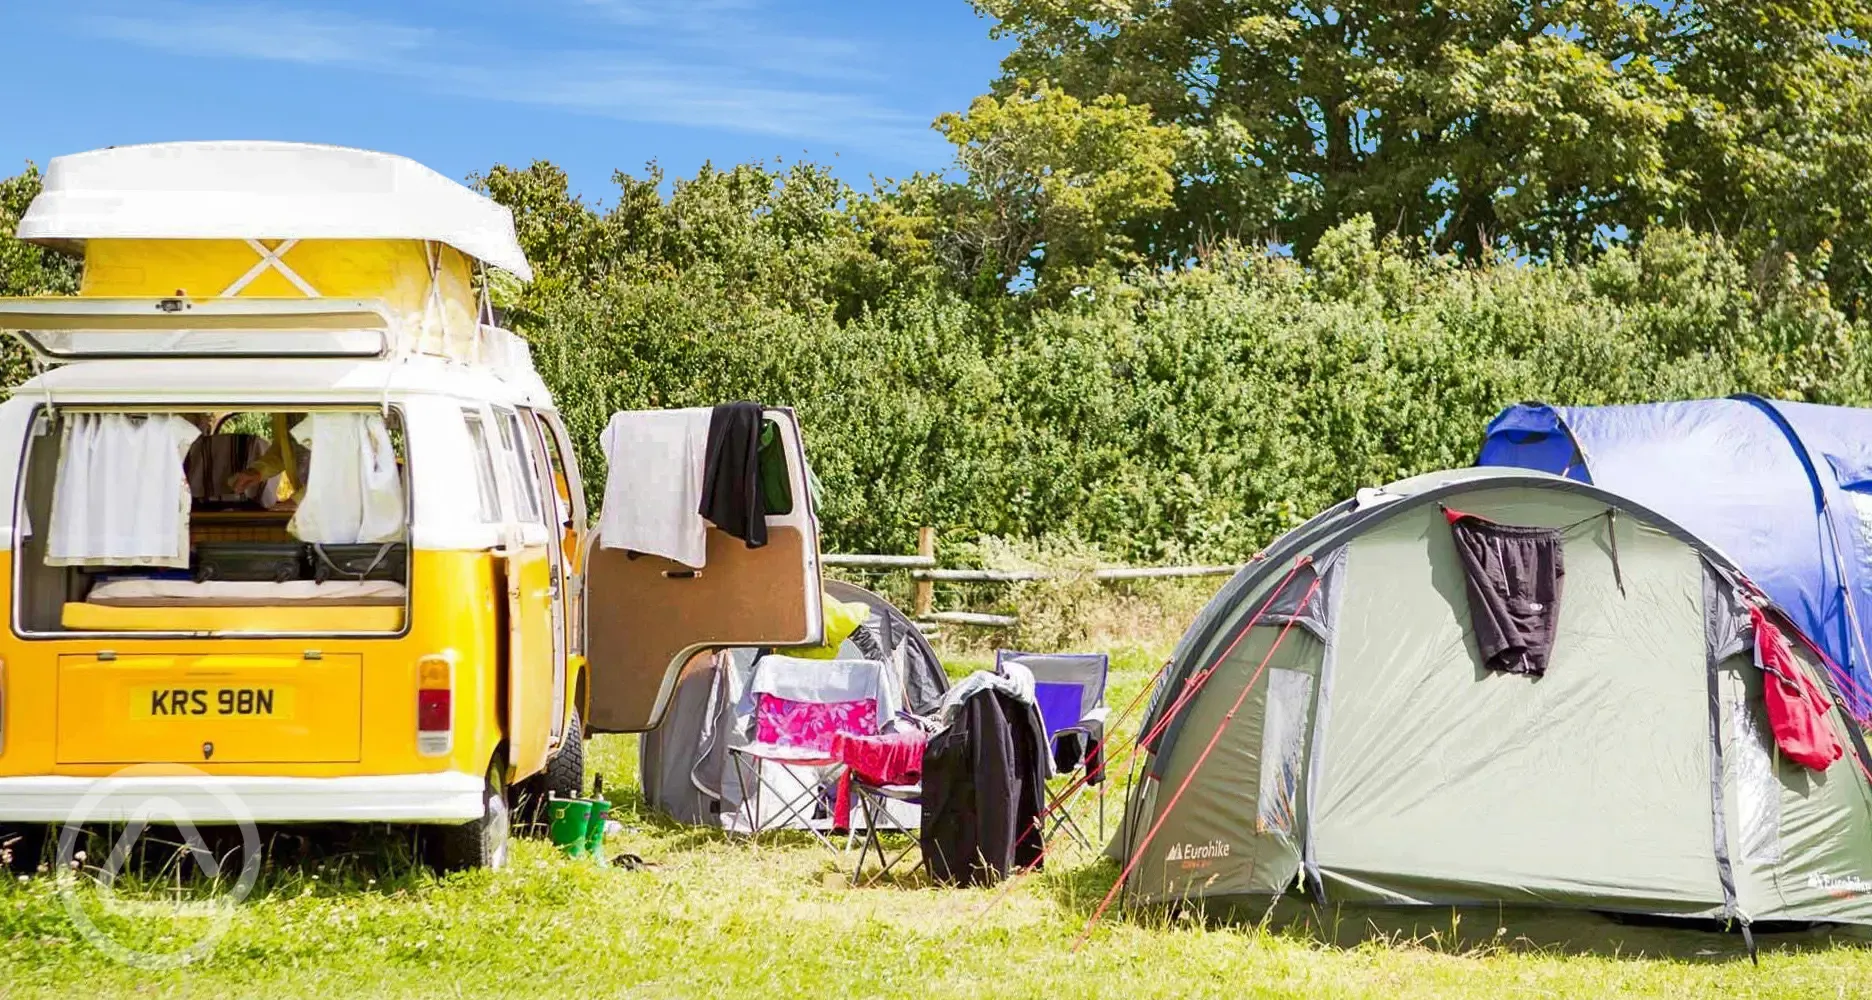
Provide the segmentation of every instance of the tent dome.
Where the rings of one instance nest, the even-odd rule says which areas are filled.
[[[1732,921],[1793,920],[1872,924],[1872,896],[1858,872],[1872,870],[1872,764],[1821,657],[1723,553],[1678,521],[1635,499],[1580,481],[1522,469],[1486,468],[1439,473],[1361,492],[1284,535],[1226,584],[1187,631],[1153,692],[1139,740],[1147,755],[1110,852],[1124,865],[1117,891],[1138,902],[1278,900],[1298,895],[1329,905],[1513,905]],[[1840,753],[1815,770],[1786,753],[1792,738],[1755,646],[1783,678],[1815,694],[1804,719]],[[1503,622],[1543,624],[1516,639],[1536,657],[1500,657]]]
[[[1872,542],[1872,411],[1739,396],[1733,398],[1600,407],[1557,407],[1531,402],[1506,409],[1489,424],[1477,464],[1536,469],[1607,488],[1668,516],[1732,558],[1845,672],[1848,702],[1858,716],[1872,712]]]

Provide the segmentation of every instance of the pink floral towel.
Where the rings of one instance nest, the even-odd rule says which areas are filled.
[[[807,748],[829,752],[838,733],[869,735],[877,732],[879,723],[875,699],[837,702],[813,702],[795,701],[764,693],[759,696],[756,714],[756,738],[759,742]]]

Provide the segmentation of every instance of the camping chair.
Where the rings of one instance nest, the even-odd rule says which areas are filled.
[[[829,792],[845,769],[830,751],[835,734],[876,735],[882,723],[885,706],[883,664],[869,660],[820,660],[768,654],[756,662],[746,695],[753,705],[747,717],[753,728],[753,741],[729,749],[753,840],[772,825],[802,827],[836,856],[841,852],[825,833],[835,825]],[[763,817],[770,800],[777,806],[775,815]]]
[[[1088,773],[1085,781],[1078,784],[1064,799],[1051,805],[1052,825],[1045,835],[1049,839],[1063,828],[1088,851],[1093,846],[1070,811],[1073,804],[1092,786],[1097,788],[1099,840],[1104,841],[1104,723],[1109,712],[1104,700],[1110,658],[1104,653],[1034,653],[997,649],[996,672],[1006,674],[1005,665],[1016,662],[1034,675],[1035,697],[1048,742],[1061,774],[1083,769]]]
[[[885,738],[842,737],[834,741],[834,753],[846,766],[844,780],[850,793],[851,805],[862,817],[864,836],[852,876],[852,886],[868,885],[887,874],[919,847],[915,839],[894,857],[888,856],[880,836],[881,832],[915,833],[920,823],[922,792],[920,765],[915,766],[917,781],[893,782],[877,780],[865,773],[864,757],[858,755],[862,744],[893,743],[901,749],[906,742],[913,744],[912,759],[919,760],[926,735],[920,730],[910,730]],[[882,868],[868,880],[861,879],[864,865],[870,853],[875,853]],[[901,819],[898,811],[907,808],[918,809],[918,822],[914,824]],[[848,828],[854,836],[858,828],[853,825]]]

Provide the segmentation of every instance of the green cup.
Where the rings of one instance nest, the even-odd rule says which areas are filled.
[[[587,847],[592,803],[581,799],[554,799],[548,802],[549,835],[552,842],[569,856],[576,858],[584,855]]]
[[[611,803],[601,798],[589,800],[589,812],[585,852],[598,860],[600,864],[604,864],[604,841]]]

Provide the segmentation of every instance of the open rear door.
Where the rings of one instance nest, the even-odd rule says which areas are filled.
[[[590,727],[601,732],[642,732],[660,724],[682,665],[698,651],[711,648],[816,644],[823,640],[818,528],[808,487],[807,468],[799,426],[791,409],[770,408],[764,412],[783,444],[791,502],[789,510],[767,515],[768,543],[756,549],[712,526],[708,528],[705,566],[698,570],[664,558],[607,548],[601,536],[586,551],[585,629],[590,675]],[[634,475],[694,475],[697,471],[632,469]]]

